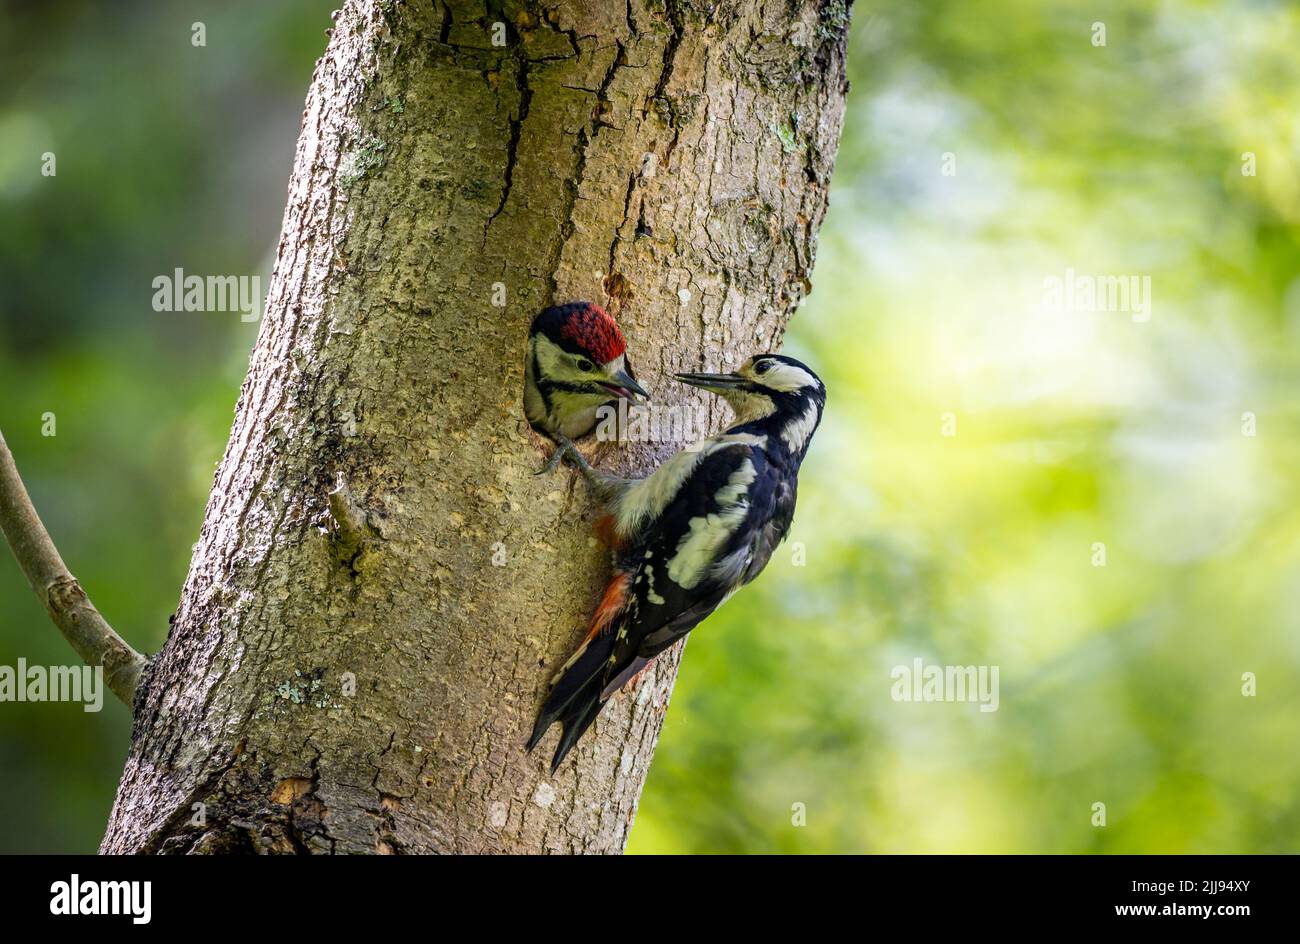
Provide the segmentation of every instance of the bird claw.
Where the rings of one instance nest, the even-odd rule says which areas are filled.
[[[549,434],[558,443],[558,447],[542,469],[534,474],[539,476],[553,472],[567,455],[570,462],[582,475],[600,500],[605,501],[618,493],[629,481],[598,472],[569,439],[561,434]]]
[[[552,437],[559,446],[548,460],[544,467],[535,474],[539,476],[552,473],[561,463],[567,453],[580,469],[590,470],[590,467],[578,451],[571,440],[559,433],[552,433]]]
[[[567,454],[572,464],[576,466],[584,475],[589,478],[595,474],[594,469],[583,455],[570,443],[560,450],[560,454]]]
[[[546,475],[554,472],[561,462],[565,453],[570,447],[565,444],[556,449],[547,462],[541,469],[533,474],[539,476]]]

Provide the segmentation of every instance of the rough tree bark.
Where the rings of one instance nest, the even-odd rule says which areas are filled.
[[[526,4],[352,2],[341,11],[309,93],[266,312],[169,639],[141,678],[132,747],[102,847],[107,852],[619,852],[625,843],[671,689],[677,658],[666,658],[638,690],[617,700],[553,779],[547,773],[550,745],[529,757],[522,747],[548,679],[580,636],[609,564],[591,534],[591,501],[569,471],[534,477],[546,453],[521,416],[522,366],[528,321],[542,305],[584,297],[607,303],[626,330],[640,376],[664,401],[686,401],[689,391],[664,378],[673,370],[731,367],[753,352],[777,349],[787,319],[806,291],[840,128],[844,92],[845,4],[797,0],[631,0]],[[642,472],[681,444],[659,443],[613,451],[604,462]]]

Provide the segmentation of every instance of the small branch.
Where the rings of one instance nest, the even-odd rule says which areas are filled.
[[[135,691],[145,659],[118,635],[95,608],[65,565],[33,506],[2,433],[0,433],[0,526],[31,587],[44,604],[53,622],[86,664],[103,667],[106,682],[111,691],[128,706],[132,708]]]
[[[336,554],[339,562],[345,564],[356,576],[358,560],[379,532],[373,523],[374,517],[366,512],[357,502],[342,471],[336,474],[336,487],[327,493],[328,511],[333,524],[332,535]]]
[[[364,543],[366,532],[365,514],[357,504],[342,472],[338,472],[336,480],[336,488],[327,494],[330,514],[335,523],[340,540],[345,544],[354,548]]]

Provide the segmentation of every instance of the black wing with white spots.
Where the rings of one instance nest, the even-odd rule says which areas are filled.
[[[616,670],[609,677],[603,694],[607,698],[651,659],[691,631],[737,589],[757,576],[788,529],[794,509],[794,488],[761,447],[739,444],[721,449],[705,458],[641,541],[621,555],[618,568],[632,576],[626,618],[617,629],[623,636],[615,646]]]

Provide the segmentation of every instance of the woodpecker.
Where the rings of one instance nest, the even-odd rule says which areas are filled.
[[[582,643],[560,670],[541,709],[527,747],[533,749],[556,720],[564,727],[551,767],[553,773],[611,696],[764,569],[776,546],[785,538],[793,517],[799,468],[821,419],[826,395],[825,386],[813,371],[792,357],[761,353],[730,374],[682,373],[676,379],[722,396],[736,415],[731,427],[675,454],[644,479],[624,479],[594,470],[577,451],[563,447],[605,505],[604,528],[614,550],[614,572]]]
[[[619,397],[635,403],[639,397],[648,399],[648,395],[635,379],[626,351],[626,341],[615,320],[597,304],[581,301],[547,308],[536,316],[530,328],[524,395],[525,414],[531,425],[554,440],[559,447],[541,472],[553,471],[573,439],[585,436],[597,426],[599,407],[614,404]]]

